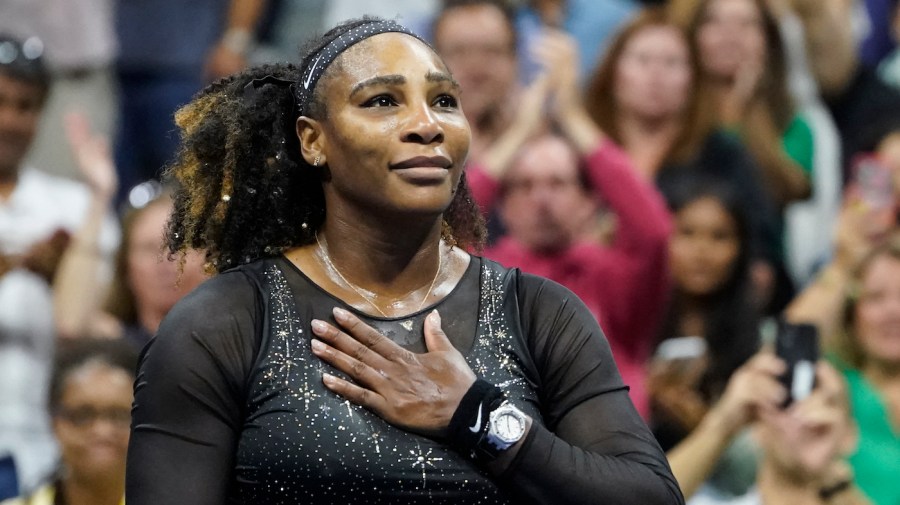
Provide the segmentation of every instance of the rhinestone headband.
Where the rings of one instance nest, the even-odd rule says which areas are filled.
[[[296,100],[300,115],[306,117],[309,113],[309,105],[318,81],[329,66],[340,54],[352,46],[370,37],[384,33],[396,32],[410,35],[427,44],[423,39],[405,27],[392,20],[372,20],[349,30],[331,41],[310,59],[311,63],[303,73],[296,87]]]

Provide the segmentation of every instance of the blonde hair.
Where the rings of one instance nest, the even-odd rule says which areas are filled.
[[[885,243],[872,250],[860,264],[854,273],[852,282],[845,299],[842,323],[829,340],[834,348],[828,350],[838,359],[840,365],[860,369],[865,365],[866,355],[860,344],[855,329],[857,307],[862,294],[861,285],[874,262],[880,258],[885,258],[900,261],[900,232],[895,231]]]

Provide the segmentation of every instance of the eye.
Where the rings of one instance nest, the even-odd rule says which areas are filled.
[[[458,104],[458,100],[454,97],[448,94],[444,94],[437,97],[434,103],[437,106],[443,108],[457,108]]]
[[[378,95],[364,102],[363,107],[383,107],[396,106],[397,104],[396,100],[389,95],[383,94],[382,95]]]

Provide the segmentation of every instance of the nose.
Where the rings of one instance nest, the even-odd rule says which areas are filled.
[[[442,143],[444,139],[444,132],[443,127],[438,118],[427,103],[423,103],[417,106],[411,107],[406,126],[404,129],[402,141],[423,144]]]

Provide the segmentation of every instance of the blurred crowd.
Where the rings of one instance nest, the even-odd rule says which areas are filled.
[[[298,45],[342,19],[370,14],[397,19],[431,41],[461,85],[463,109],[473,131],[466,180],[490,227],[486,257],[552,279],[574,290],[599,320],[636,406],[656,435],[690,504],[900,504],[900,146],[900,7],[897,0],[521,0],[3,0],[0,12],[0,499],[27,496],[33,504],[112,505],[121,503],[136,356],[173,305],[208,276],[203,250],[176,257],[164,251],[163,232],[173,205],[163,172],[179,148],[172,115],[205,85],[256,63],[296,60]],[[814,364],[815,388],[787,405],[786,364],[772,350],[779,335],[791,324],[813,325],[821,358]]]

